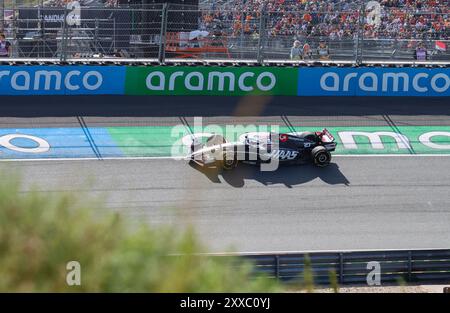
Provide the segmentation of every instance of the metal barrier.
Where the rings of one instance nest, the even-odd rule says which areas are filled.
[[[255,274],[260,274],[289,283],[301,282],[306,271],[311,271],[315,285],[330,285],[330,275],[334,277],[339,285],[354,285],[367,284],[367,276],[373,269],[368,266],[369,262],[378,262],[380,266],[380,282],[384,284],[406,283],[425,284],[450,283],[450,249],[431,249],[427,250],[396,250],[325,252],[306,252],[237,254],[253,263]],[[231,255],[216,256],[225,258]]]
[[[337,2],[333,7],[308,7],[298,1],[286,0],[284,5],[274,6],[272,1],[265,2],[253,1],[223,1],[218,4],[213,1],[201,1],[199,6],[168,4],[157,4],[137,7],[117,5],[117,1],[98,2],[102,5],[75,7],[70,4],[65,7],[59,6],[65,1],[47,0],[34,7],[1,7],[0,26],[11,44],[10,59],[47,59],[56,58],[62,61],[69,59],[102,59],[106,58],[127,59],[131,58],[156,59],[161,63],[171,60],[236,60],[260,63],[275,62],[286,62],[292,59],[308,62],[320,61],[348,62],[356,64],[373,61],[410,62],[418,59],[417,50],[424,49],[427,53],[427,63],[444,62],[450,64],[450,15],[448,5],[431,9],[395,8],[384,6],[349,0]],[[300,41],[300,49],[291,57],[291,50],[294,40]],[[325,46],[320,46],[320,41],[325,41]]]

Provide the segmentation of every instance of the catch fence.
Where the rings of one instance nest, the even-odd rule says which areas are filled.
[[[0,7],[0,27],[11,45],[9,59],[56,59],[62,61],[70,59],[141,59],[154,60],[160,63],[176,60],[216,60],[264,63],[283,62],[338,62],[356,64],[372,62],[414,62],[420,59],[421,51],[427,52],[425,62],[450,63],[449,41],[450,33],[450,16],[448,6],[423,10],[387,7],[365,4],[355,4],[339,7],[313,9],[291,5],[281,9],[263,5],[252,9],[247,6],[227,6],[225,1],[219,6],[205,0],[198,6],[170,4],[157,4],[137,7],[121,6],[114,2],[100,6],[80,6],[68,5],[61,8],[59,1],[46,1],[37,6]],[[297,39],[299,48],[291,56],[291,48]]]

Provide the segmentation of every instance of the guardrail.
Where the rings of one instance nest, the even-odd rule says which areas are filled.
[[[100,57],[70,58],[63,60],[57,58],[4,58],[0,57],[0,64],[7,65],[134,65],[157,66],[253,66],[251,67],[262,66],[256,60],[234,59],[211,59],[207,60],[167,58],[164,62],[160,62],[157,58],[134,58]],[[291,60],[266,60],[263,65],[278,67],[315,67],[319,66],[328,67],[384,67],[395,68],[399,67],[404,68],[410,67],[437,68],[448,68],[450,65],[450,61],[401,61],[367,60],[356,63],[352,61],[344,61],[330,60],[326,61],[318,60],[301,60],[297,61]]]
[[[317,252],[246,253],[237,255],[250,261],[254,264],[255,274],[263,274],[268,277],[289,283],[300,282],[307,269],[312,273],[314,284],[326,286],[330,284],[330,275],[334,275],[339,285],[367,285],[367,276],[373,269],[370,262],[378,262],[380,269],[380,284],[395,284],[400,282],[418,284],[450,284],[450,249],[427,249],[425,250],[402,250],[348,251],[337,252],[333,251]],[[218,257],[228,257],[231,255],[214,255]]]

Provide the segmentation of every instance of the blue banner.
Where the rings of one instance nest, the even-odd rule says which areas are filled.
[[[450,96],[450,69],[446,68],[439,69],[413,68],[363,68],[312,67],[298,69],[298,74],[290,73],[298,76],[298,82],[297,95],[302,96],[439,96]],[[125,94],[127,66],[75,66],[0,66],[0,95],[121,95]],[[143,83],[134,80],[132,84]]]
[[[89,95],[124,94],[126,66],[0,66],[0,95]]]
[[[440,69],[408,68],[326,68],[319,67],[315,68],[299,68],[298,91],[298,96],[450,96],[450,70],[446,68]]]

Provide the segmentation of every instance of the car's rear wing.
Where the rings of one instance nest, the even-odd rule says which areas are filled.
[[[320,134],[320,136],[322,140],[322,141],[327,142],[334,142],[335,139],[333,135],[331,135],[331,134],[325,127]],[[324,138],[325,137],[327,138]]]

